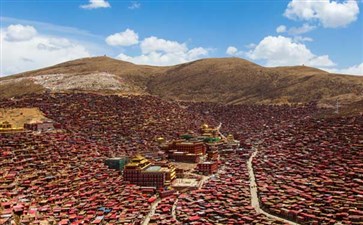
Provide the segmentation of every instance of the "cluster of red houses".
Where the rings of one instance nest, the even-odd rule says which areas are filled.
[[[168,197],[161,199],[161,201],[158,205],[153,216],[152,217],[149,222],[149,225],[170,225],[168,224],[178,225],[183,224],[175,219],[173,215],[174,214],[175,216],[175,203],[177,200],[177,194],[176,196],[175,194]]]
[[[47,94],[26,96],[10,100],[0,100],[0,107],[38,107],[46,116],[61,125],[56,132],[31,132],[7,134],[0,134],[0,224],[18,223],[27,224],[45,223],[74,224],[141,224],[151,207],[149,201],[153,193],[124,180],[119,170],[109,169],[104,160],[120,157],[131,157],[138,153],[148,156],[166,158],[167,154],[159,154],[159,143],[155,141],[159,137],[171,140],[200,129],[200,124],[206,123],[216,125],[221,121],[224,132],[234,134],[246,151],[233,151],[221,155],[222,171],[205,182],[203,188],[162,200],[150,222],[160,224],[177,223],[173,217],[173,206],[177,200],[175,211],[179,223],[196,224],[276,224],[280,223],[255,212],[251,205],[246,162],[252,151],[247,150],[255,141],[261,141],[260,149],[253,163],[257,180],[260,205],[270,213],[306,224],[326,224],[338,222],[345,224],[360,224],[362,220],[362,132],[362,116],[346,118],[324,119],[312,119],[317,109],[313,104],[304,106],[230,106],[208,103],[186,103],[187,108],[150,96],[133,96],[127,97],[86,94]],[[207,161],[218,160],[219,153],[212,147],[210,152],[205,148]],[[214,165],[202,162],[198,168],[208,174],[214,170]],[[191,154],[199,154],[199,147],[191,148],[181,145],[185,152],[195,151]],[[162,167],[148,167],[151,175],[158,171],[164,173]],[[217,139],[210,138],[211,146],[218,148],[214,143]],[[154,183],[151,176],[149,182]]]
[[[263,146],[253,162],[261,204],[265,210],[277,215],[284,217],[302,224],[363,224],[363,116],[322,119],[314,119],[297,122],[292,126],[287,126],[283,129],[274,130],[270,137],[264,139]]]
[[[130,185],[122,177],[119,170],[110,169],[113,165],[106,165],[105,161],[119,157],[130,157],[137,153],[141,153],[145,155],[158,149],[158,144],[154,141],[156,137],[174,138],[198,127],[194,122],[202,119],[197,115],[193,115],[177,106],[149,96],[129,97],[89,95],[83,94],[38,95],[26,96],[18,99],[0,101],[0,107],[39,107],[47,116],[62,125],[57,131],[41,133],[31,132],[0,134],[0,148],[1,152],[0,163],[0,224],[7,224],[16,222],[24,224],[44,223],[77,224],[104,224],[108,223],[127,224],[140,224],[150,209],[150,204],[148,200],[153,193],[147,192],[138,186]]]
[[[223,124],[223,128],[240,138],[242,147],[249,148],[253,142],[260,142],[265,146],[257,155],[253,164],[255,171],[261,206],[268,212],[302,224],[361,224],[363,220],[362,196],[363,192],[362,177],[363,172],[360,168],[363,162],[362,151],[363,130],[362,115],[358,116],[346,117],[335,116],[329,119],[312,119],[317,115],[324,115],[324,110],[319,109],[313,104],[292,107],[286,106],[254,106],[240,105],[228,106],[210,103],[194,103],[189,105],[189,110],[199,112],[210,118],[219,118]]]
[[[257,214],[251,204],[250,196],[249,179],[246,162],[250,155],[251,151],[246,151],[244,152],[232,153],[221,157],[222,162],[225,166],[225,169],[217,174],[212,178],[207,181],[201,189],[195,190],[188,193],[183,193],[179,198],[176,209],[177,213],[177,219],[184,224],[207,224],[205,225],[219,224],[284,224],[271,219],[261,214]]]
[[[161,146],[161,149],[164,150],[168,157],[168,159],[177,162],[181,162],[196,163],[200,162],[202,157],[206,154],[206,145],[201,141],[194,141],[180,140],[176,140],[169,143],[167,143]]]
[[[108,222],[117,222],[121,224],[127,224],[141,222],[144,215],[149,210],[148,195],[143,193],[138,186],[128,185],[123,181],[119,171],[109,169],[104,163],[103,151],[107,152],[107,147],[91,144],[87,140],[73,137],[64,133],[45,133],[41,134],[31,133],[16,133],[14,134],[0,134],[1,153],[0,158],[0,197],[2,201],[0,205],[0,224],[9,224],[13,222],[20,224],[54,223],[65,224],[96,224]]]
[[[226,137],[220,132],[220,126],[214,128],[210,127],[206,124],[203,124],[199,131],[200,135],[188,134],[181,135],[181,139],[174,140],[170,142],[167,142],[163,139],[160,146],[167,156],[169,160],[176,162],[197,163],[197,168],[200,173],[207,175],[217,172],[219,163],[218,162],[219,158],[219,154],[225,152],[224,150],[228,148],[233,151],[237,150],[239,146],[239,141],[235,140],[231,134]]]
[[[189,111],[196,114],[199,113],[203,115],[205,120],[212,121],[221,122],[222,124],[223,131],[234,135],[235,139],[241,141],[241,147],[249,147],[248,143],[263,132],[264,132],[282,124],[311,117],[317,114],[318,110],[315,104],[311,103],[306,105],[296,106],[280,105],[282,106],[264,105],[227,105],[212,103],[184,103],[188,108]]]
[[[15,128],[10,122],[6,121],[1,121],[0,124],[0,133],[19,132],[32,131],[43,132],[48,131],[52,131],[55,129],[60,127],[59,124],[55,123],[54,122],[54,121],[47,119],[43,120],[40,120],[32,121],[25,123],[24,123],[23,127],[19,128]]]
[[[34,131],[39,131],[41,132],[54,130],[55,128],[59,128],[59,124],[55,124],[52,120],[46,119],[48,120],[38,121],[34,121],[27,123],[24,124],[24,129]]]

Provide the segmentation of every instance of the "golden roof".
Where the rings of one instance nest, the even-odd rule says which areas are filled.
[[[138,154],[134,156],[126,166],[139,166],[141,164],[147,163],[150,161],[146,159],[146,158],[139,154]]]
[[[143,155],[138,154],[134,156],[131,161],[135,161],[133,160],[137,161],[140,161],[145,159],[145,157],[141,156]]]
[[[200,127],[203,129],[208,129],[210,127],[205,123]]]
[[[160,144],[161,144],[165,142],[165,139],[163,137],[159,137],[155,140]]]

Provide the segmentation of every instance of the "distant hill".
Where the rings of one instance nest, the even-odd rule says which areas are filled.
[[[345,104],[351,106],[358,102],[360,106],[363,99],[363,77],[332,74],[315,68],[304,66],[282,67],[266,68],[240,58],[214,58],[198,60],[193,62],[167,67],[161,67],[137,65],[130,63],[106,57],[94,57],[75,60],[42,69],[5,77],[0,79],[0,97],[10,97],[30,93],[37,93],[46,91],[59,92],[77,91],[94,92],[105,94],[150,94],[157,95],[165,99],[187,101],[207,101],[234,104],[285,104],[304,103],[316,100],[321,106],[333,107],[337,100],[344,106]]]
[[[10,97],[34,92],[39,93],[48,90],[55,92],[76,91],[82,91],[106,93],[125,93],[146,94],[145,91],[147,84],[154,74],[166,70],[162,68],[147,66],[141,66],[107,57],[93,57],[74,60],[49,67],[5,77],[0,80],[0,97]],[[16,88],[11,88],[14,84]]]

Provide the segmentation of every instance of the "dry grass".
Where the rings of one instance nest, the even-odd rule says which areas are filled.
[[[265,68],[241,59],[233,58],[225,59],[211,59],[201,60],[191,63],[174,67],[167,70],[163,76],[160,76],[152,80],[149,86],[149,91],[154,94],[159,95],[165,98],[189,101],[207,101],[220,102],[234,104],[280,104],[303,103],[314,101],[320,102],[333,97],[338,97],[342,100],[349,100],[354,95],[355,101],[363,98],[363,77],[353,76],[347,76],[331,74],[321,70],[305,66],[289,67]]]
[[[37,108],[0,108],[0,123],[7,121],[12,125],[12,128],[20,129],[23,128],[24,123],[31,122],[29,121],[37,120],[37,121],[46,119],[46,118],[41,111]]]
[[[231,104],[287,104],[304,103],[316,100],[319,104],[332,107],[335,99],[352,104],[363,100],[363,77],[331,74],[321,70],[303,66],[266,68],[239,58],[215,58],[199,60],[194,62],[168,67],[158,67],[137,65],[105,57],[95,57],[71,61],[46,68],[0,79],[0,97],[9,97],[34,92],[41,92],[45,89],[34,77],[41,75],[67,74],[67,79],[60,79],[59,87],[68,86],[61,83],[74,79],[78,80],[77,76],[104,74],[113,74],[120,80],[119,86],[124,88],[112,90],[101,89],[110,85],[100,84],[94,85],[94,90],[88,87],[75,89],[79,90],[107,94],[151,94],[160,96],[166,99],[186,101],[204,101],[219,102]],[[15,85],[3,84],[15,78],[27,78]],[[106,80],[100,77],[99,81]],[[66,90],[52,90],[56,91],[68,91]]]
[[[21,81],[15,83],[11,82],[1,82],[0,80],[0,98],[8,98],[34,93],[41,93],[45,90],[43,86],[34,83],[33,81],[29,80],[19,80]]]

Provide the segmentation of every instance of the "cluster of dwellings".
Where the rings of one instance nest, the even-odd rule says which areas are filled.
[[[234,140],[233,136],[229,134],[226,138],[220,131],[221,124],[217,127],[210,127],[206,124],[203,124],[200,129],[200,136],[195,136],[187,134],[181,136],[181,139],[168,142],[166,142],[162,139],[158,139],[161,143],[160,147],[166,154],[168,159],[175,162],[198,163],[198,171],[204,174],[211,174],[217,171],[218,167],[219,152],[223,152],[227,149],[237,149],[239,146],[239,141]]]
[[[260,201],[260,207],[268,212],[301,224],[340,224],[363,225],[363,115],[355,117],[341,117],[323,118],[299,121],[283,130],[275,128],[271,131],[273,138],[264,140],[265,147],[259,147],[259,152],[253,160],[253,165],[255,173]]]
[[[124,180],[136,185],[143,186],[160,187],[169,186],[174,179],[176,178],[176,174],[175,167],[171,164],[164,162],[152,163],[144,157],[140,155],[136,155],[135,157],[131,159],[129,163],[124,167],[123,174]]]
[[[47,119],[48,120],[38,121],[33,121],[24,124],[24,129],[30,130],[33,131],[39,131],[43,132],[45,131],[54,130],[55,129],[55,125],[53,120]]]
[[[169,142],[165,142],[164,138],[158,138],[161,148],[169,160],[174,162],[195,163],[197,164],[197,171],[203,174],[208,175],[217,172],[219,163],[219,151],[225,148],[233,146],[234,148],[238,148],[239,142],[234,140],[233,136],[224,137],[219,131],[220,127],[212,128],[205,124],[200,129],[201,136],[183,135],[180,139]],[[173,165],[164,161],[152,163],[146,158],[140,155],[137,155],[124,166],[125,161],[119,158],[109,159],[105,163],[111,168],[117,169],[123,167],[123,176],[124,180],[136,185],[150,187],[159,187],[170,186],[172,182],[177,176],[177,170]],[[120,167],[120,161],[123,166]]]
[[[24,129],[21,129],[13,127],[13,126],[10,122],[6,121],[2,121],[1,123],[0,121],[0,133],[15,132],[21,131]]]
[[[198,171],[203,174],[207,175],[212,174],[218,171],[218,162],[216,161],[205,161],[207,162],[198,163],[197,168],[198,166]]]
[[[207,149],[205,144],[201,141],[196,140],[190,141],[188,141],[184,139],[181,140],[176,140],[163,146],[162,149],[166,151],[165,152],[169,160],[177,162],[181,162],[196,163],[200,162],[202,157],[206,154]]]
[[[1,129],[11,129],[12,127],[12,125],[7,121],[5,121],[1,123],[0,126]]]
[[[227,149],[237,149],[239,146],[239,141],[234,140],[233,136],[229,134],[226,138],[220,131],[220,125],[214,128],[210,127],[206,124],[203,124],[200,129],[200,136],[195,136],[187,134],[181,136],[181,139],[169,142],[165,142],[161,144],[161,148],[166,154],[169,160],[177,162],[198,163],[202,161],[207,157],[207,160],[211,160],[213,161],[218,160],[218,152]],[[162,142],[162,138],[160,141]]]
[[[45,131],[54,130],[57,125],[51,120],[47,119],[47,120],[40,121],[42,120],[36,121],[31,121],[27,123],[24,123],[24,124],[23,128],[17,128],[13,126],[10,122],[6,121],[4,121],[0,122],[0,132],[20,132],[25,130],[36,131],[44,132]]]

